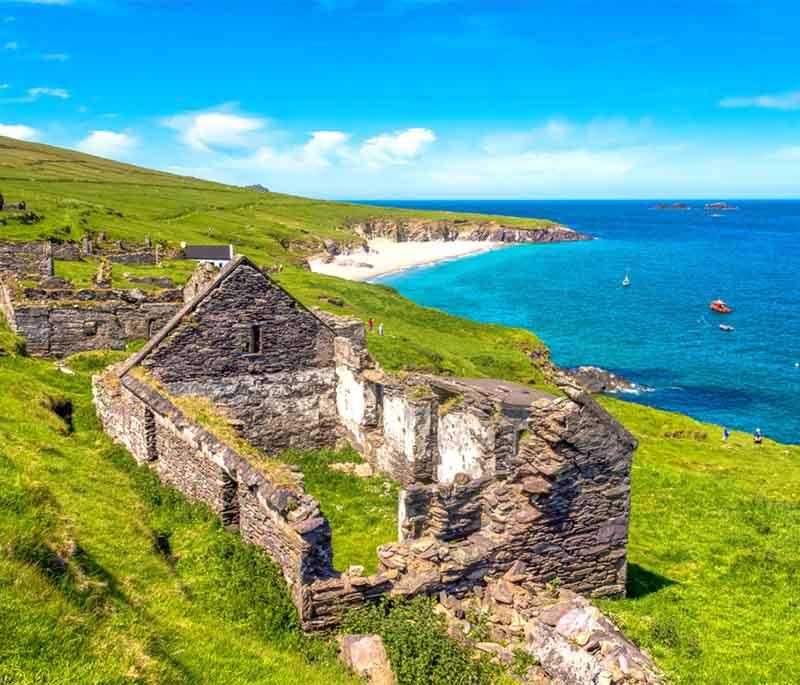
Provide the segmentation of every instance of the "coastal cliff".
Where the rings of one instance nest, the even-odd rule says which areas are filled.
[[[535,227],[523,227],[500,223],[495,221],[476,222],[465,219],[439,220],[378,218],[350,222],[347,227],[358,235],[367,240],[385,238],[397,242],[425,242],[437,240],[446,241],[463,240],[510,243],[543,243],[591,240],[591,237],[555,223],[549,223]]]

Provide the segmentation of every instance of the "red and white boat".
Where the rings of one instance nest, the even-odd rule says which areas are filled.
[[[718,299],[710,302],[709,308],[713,311],[717,313],[723,314],[727,314],[732,312],[732,308],[722,300]]]

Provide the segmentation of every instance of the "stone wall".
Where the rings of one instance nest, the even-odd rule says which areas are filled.
[[[334,444],[338,438],[335,378],[333,358],[334,334],[323,322],[303,307],[254,267],[244,264],[217,281],[218,287],[176,323],[167,336],[147,351],[141,364],[174,395],[199,395],[211,399],[240,430],[247,440],[269,453],[290,447],[311,448]]]
[[[635,441],[590,397],[568,389],[572,396],[539,402],[527,423],[528,434],[510,460],[507,474],[486,474],[475,480],[460,472],[452,483],[418,484],[407,487],[401,495],[400,520],[400,541],[419,540],[419,545],[386,546],[381,553],[385,565],[422,576],[438,588],[460,591],[470,578],[506,571],[514,561],[524,562],[532,579],[543,583],[558,579],[562,586],[593,596],[619,595],[625,592],[627,535],[630,506],[630,467]],[[450,548],[435,545],[442,540],[458,543]]]
[[[455,380],[427,376],[389,377],[364,364],[358,340],[336,338],[337,403],[346,434],[372,465],[405,486],[400,496],[398,540],[403,544],[382,547],[381,558],[386,567],[401,570],[406,585],[460,591],[487,574],[504,572],[514,560],[521,559],[538,582],[547,582],[557,578],[565,587],[596,596],[624,593],[631,458],[636,442],[599,404],[574,387],[563,386],[566,397],[542,395],[528,407],[507,407],[500,398]]]
[[[81,261],[84,254],[79,243],[71,242],[58,243],[54,242],[51,243],[52,247],[53,258],[62,261]]]
[[[342,428],[353,444],[373,466],[402,484],[441,482],[450,484],[460,472],[475,477],[504,473],[509,459],[514,452],[519,420],[505,416],[497,401],[478,394],[454,380],[413,374],[402,379],[382,373],[367,354],[363,339],[338,337],[336,341],[337,407]]]
[[[16,288],[7,283],[0,285],[0,297],[6,317],[15,333],[25,338],[28,353],[35,356],[63,357],[83,351],[106,349],[123,350],[128,342],[149,338],[172,318],[179,308],[182,294],[177,290],[146,292],[138,290],[104,290],[60,288]]]
[[[0,241],[0,275],[13,275],[23,279],[35,279],[46,278],[53,275],[53,261],[49,243],[44,241],[26,242]]]
[[[120,379],[112,368],[107,374],[93,378],[93,392],[96,409],[106,432],[129,450],[136,460],[155,469],[161,480],[193,499],[203,502],[219,515],[228,528],[238,531],[244,540],[260,547],[281,567],[303,621],[309,618],[310,587],[314,582],[336,577],[332,567],[331,533],[328,521],[321,513],[318,502],[304,492],[300,481],[284,466],[276,464],[254,465],[182,413],[169,399],[141,380],[129,375]]]

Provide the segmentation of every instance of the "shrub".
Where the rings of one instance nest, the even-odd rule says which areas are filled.
[[[471,650],[448,636],[445,618],[433,611],[434,601],[426,596],[412,599],[384,599],[379,603],[350,613],[344,618],[343,631],[350,634],[369,633],[379,634],[383,638],[392,667],[397,677],[398,685],[476,685],[493,682],[500,672],[499,668],[490,664],[487,658],[475,659]]]

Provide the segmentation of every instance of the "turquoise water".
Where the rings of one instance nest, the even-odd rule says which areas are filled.
[[[592,364],[609,368],[653,390],[626,398],[748,431],[760,426],[768,436],[786,442],[800,443],[800,301],[800,202],[729,201],[741,209],[714,216],[702,209],[703,202],[693,202],[691,211],[651,209],[653,202],[627,201],[557,202],[445,201],[385,204],[549,218],[599,238],[591,242],[517,246],[413,270],[380,279],[417,302],[474,319],[527,328],[541,337],[550,348],[555,362],[564,365]],[[722,297],[735,311],[725,317],[710,312],[708,303]],[[633,285],[623,289],[621,282],[628,271]],[[735,326],[733,333],[719,330],[720,322]]]

